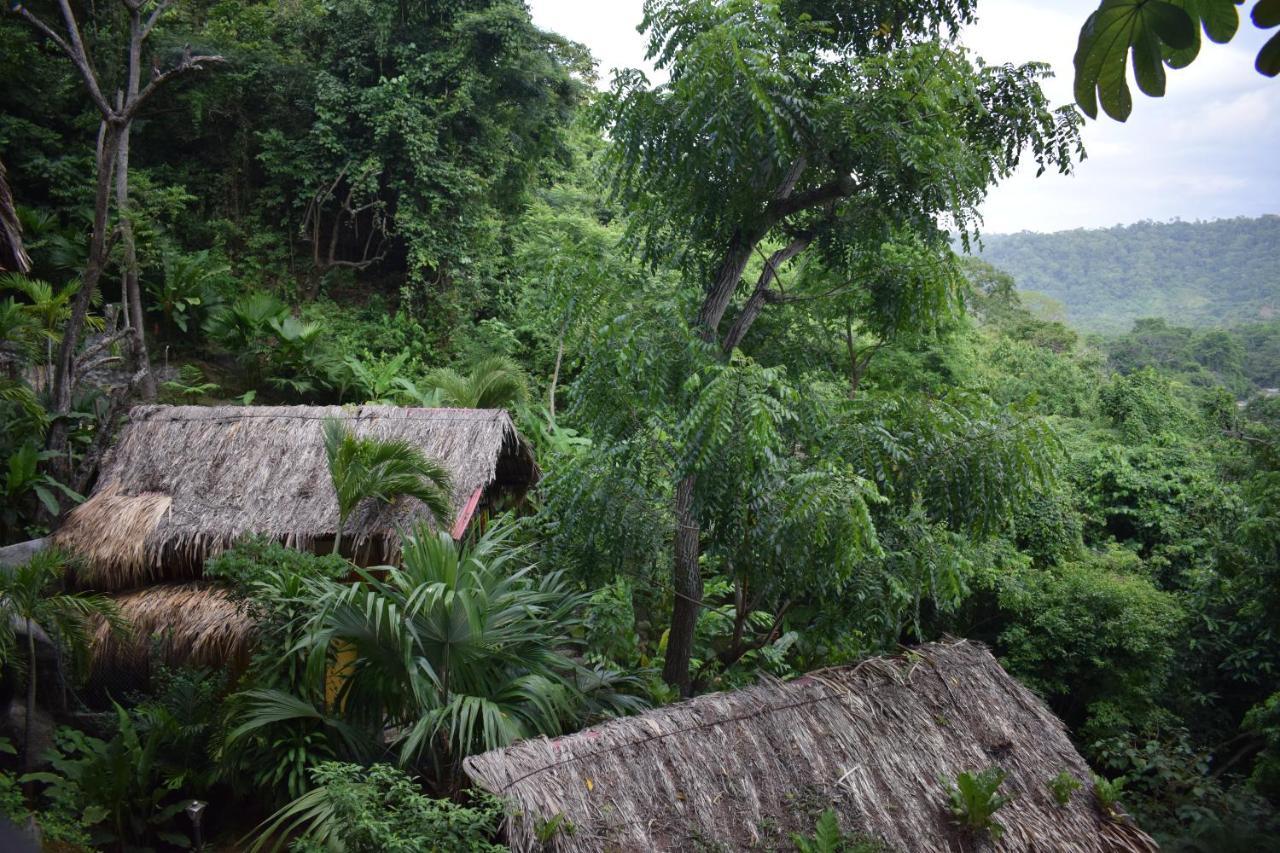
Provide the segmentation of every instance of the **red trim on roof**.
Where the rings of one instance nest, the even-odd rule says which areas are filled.
[[[482,488],[476,488],[459,514],[451,531],[451,537],[458,541],[464,536],[477,508],[482,492]]]

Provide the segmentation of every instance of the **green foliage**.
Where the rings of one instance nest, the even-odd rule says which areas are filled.
[[[462,851],[497,853],[507,848],[494,842],[503,813],[501,801],[484,793],[472,792],[469,805],[426,797],[411,778],[388,764],[356,765],[325,762],[313,770],[313,789],[280,810],[259,827],[256,840],[248,849],[253,853],[264,849],[277,850],[285,839],[296,834],[290,849],[307,853],[338,849],[356,853],[404,853]]]
[[[1094,773],[1093,778],[1093,791],[1105,813],[1113,817],[1119,817],[1121,813],[1120,798],[1123,794],[1126,781],[1124,777],[1109,780]]]
[[[567,656],[578,641],[580,596],[569,591],[559,573],[539,577],[511,542],[510,525],[496,521],[476,543],[460,547],[445,533],[435,534],[422,527],[403,542],[403,566],[372,572],[358,569],[359,583],[344,586],[312,579],[301,592],[308,611],[303,638],[289,654],[306,663],[302,681],[288,690],[255,688],[243,693],[244,711],[229,738],[232,742],[279,722],[311,720],[323,725],[346,751],[368,750],[391,727],[402,731],[393,743],[402,763],[423,766],[433,784],[446,791],[459,774],[462,758],[536,733],[558,734],[574,722],[601,713],[617,713],[638,707],[638,701],[619,692],[628,682],[605,670],[585,668]],[[339,687],[326,707],[326,669],[335,666]],[[348,657],[334,658],[337,645],[350,651]]]
[[[575,825],[562,813],[558,813],[552,818],[539,821],[535,828],[535,836],[542,845],[550,844],[558,835],[572,836],[575,831]]]
[[[977,774],[962,771],[948,786],[949,810],[956,823],[977,837],[988,836],[997,842],[1003,834],[1004,828],[995,818],[996,812],[1009,802],[1010,798],[998,794],[998,790],[1007,776],[1006,772],[997,767],[991,767]]]
[[[1044,293],[1066,305],[1068,322],[1078,329],[1117,334],[1127,331],[1137,320],[1154,317],[1193,327],[1262,323],[1275,330],[1269,313],[1276,300],[1271,272],[1280,260],[1280,216],[1270,215],[1257,218],[1238,218],[1200,222],[1140,223],[1103,229],[1075,230],[1051,234],[984,235],[981,258],[1013,275],[1020,289]]]
[[[183,364],[179,369],[178,374],[175,378],[162,383],[161,389],[164,396],[178,404],[188,404],[216,394],[221,388],[218,384],[208,380],[203,370],[195,364]]]
[[[89,847],[90,838],[79,813],[55,805],[34,811],[29,808],[21,786],[22,779],[16,777],[7,772],[0,771],[0,816],[6,819],[14,828],[24,828],[33,821],[45,843],[50,846],[64,846],[74,850]],[[16,751],[8,738],[0,738],[0,753],[14,755]]]
[[[211,258],[209,250],[187,254],[171,250],[163,255],[163,276],[146,279],[146,290],[152,301],[153,308],[173,330],[178,330],[183,338],[199,330],[210,313],[219,308],[229,277],[229,266]]]
[[[808,837],[793,833],[792,841],[799,853],[882,853],[887,849],[882,843],[864,836],[844,833],[840,828],[838,816],[834,809],[827,809],[818,818],[813,835]]]
[[[275,540],[264,537],[246,537],[238,541],[230,548],[211,558],[205,565],[203,571],[204,577],[227,584],[238,594],[251,597],[261,585],[273,583],[276,578],[297,576],[304,579],[318,577],[337,580],[348,575],[352,568],[346,560],[332,555],[315,555],[287,547]]]
[[[95,845],[136,846],[155,839],[185,847],[190,841],[179,828],[186,821],[176,821],[186,802],[178,796],[185,777],[165,773],[164,752],[168,744],[164,728],[159,726],[143,731],[124,708],[115,704],[116,731],[109,740],[92,737],[74,729],[62,728],[57,732],[55,752],[49,761],[54,771],[29,774],[25,778],[47,785],[42,795],[58,808],[80,814]]]
[[[1056,776],[1048,780],[1046,784],[1058,805],[1064,807],[1069,805],[1074,792],[1082,788],[1084,784],[1064,769]]]
[[[8,456],[3,487],[4,506],[0,511],[0,537],[9,542],[22,537],[18,534],[32,532],[33,514],[26,510],[24,503],[28,497],[35,497],[51,519],[58,517],[63,510],[58,495],[73,503],[83,502],[84,497],[51,475],[40,470],[40,463],[53,458],[52,452],[38,449],[35,441],[27,440]]]
[[[333,553],[338,555],[345,526],[351,514],[362,501],[369,500],[390,504],[400,497],[409,497],[420,501],[443,527],[451,517],[450,478],[448,472],[439,464],[429,459],[415,446],[405,441],[354,436],[338,419],[327,419],[323,428],[325,450],[332,484],[336,492],[339,510]]]
[[[1200,30],[1213,42],[1224,43],[1235,37],[1239,24],[1237,9],[1245,0],[1104,0],[1082,26],[1075,58],[1075,100],[1091,118],[1096,118],[1099,100],[1106,114],[1119,121],[1126,121],[1132,109],[1132,98],[1126,78],[1126,60],[1131,52],[1133,74],[1140,90],[1148,96],[1163,97],[1166,83],[1165,65],[1177,70],[1190,64],[1198,55],[1201,43]],[[1260,73],[1273,77],[1280,73],[1280,34],[1271,38],[1257,56],[1256,67]],[[1257,0],[1251,17],[1258,28],[1267,29],[1280,25],[1280,5],[1273,0]]]
[[[95,617],[102,618],[113,631],[123,631],[126,627],[114,602],[106,595],[67,591],[64,578],[68,565],[67,557],[57,549],[49,548],[33,555],[27,562],[0,573],[0,664],[16,664],[24,670],[27,688],[26,717],[28,723],[23,734],[22,750],[27,763],[31,763],[31,720],[35,713],[35,701],[38,694],[35,627],[43,629],[66,655],[74,671],[85,663],[89,646],[89,630]],[[20,649],[17,634],[20,627],[25,635],[25,648]]]
[[[438,391],[440,401],[443,405],[461,408],[493,409],[498,408],[513,408],[526,402],[528,398],[527,379],[522,369],[510,359],[505,357],[490,357],[477,362],[466,375],[449,368],[436,369],[427,374],[424,385]]]
[[[1174,661],[1174,642],[1184,624],[1185,614],[1176,597],[1159,589],[1143,571],[1139,560],[1123,550],[1100,554],[1086,554],[1082,560],[1062,563],[1051,568],[1026,570],[999,581],[999,607],[1012,618],[998,638],[1004,663],[1014,674],[1056,702],[1057,709],[1075,726],[1092,716],[1102,714],[1106,724],[1115,725],[1114,713],[1138,724],[1151,714]]]

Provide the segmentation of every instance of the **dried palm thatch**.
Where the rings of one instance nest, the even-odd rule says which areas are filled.
[[[3,162],[0,160],[0,269],[23,273],[30,271],[30,260],[25,251],[21,236],[21,225],[17,215],[15,203],[7,181],[7,175]]]
[[[106,673],[118,678],[120,673],[145,675],[153,664],[186,665],[238,672],[247,665],[255,628],[252,618],[222,589],[196,582],[176,584],[162,584],[113,596],[131,630],[123,633],[114,631],[104,621],[100,622],[93,636],[90,649],[93,677],[100,680]]]
[[[789,846],[790,833],[812,834],[817,814],[833,807],[844,829],[877,837],[896,851],[932,851],[982,849],[1074,853],[1157,850],[1155,843],[1132,824],[1107,817],[1087,784],[1065,807],[1057,805],[1046,783],[1063,770],[1087,783],[1090,770],[1067,738],[1065,728],[1036,697],[1006,674],[985,647],[962,641],[924,646],[898,657],[871,659],[855,666],[825,670],[788,682],[705,696],[552,740],[541,737],[465,760],[465,770],[475,783],[511,802],[509,840],[514,850],[541,850],[536,830],[559,816],[574,832],[558,834],[550,847],[558,851],[687,850],[706,842],[718,849],[772,849]],[[947,779],[998,764],[1009,774],[1000,791],[1014,799],[995,814],[1006,831],[998,842],[979,839],[958,828],[948,813]]]
[[[264,535],[305,551],[331,548],[339,518],[323,446],[322,425],[330,416],[342,420],[355,434],[407,441],[444,466],[452,478],[452,505],[463,526],[472,513],[506,493],[522,493],[539,475],[528,444],[518,436],[510,416],[503,410],[409,409],[390,407],[252,407],[145,406],[134,408],[89,500],[73,511],[53,538],[58,545],[85,558],[78,585],[103,590],[127,590],[155,580],[197,578],[204,561],[246,534]],[[343,532],[344,550],[364,564],[393,561],[398,556],[399,531],[431,516],[417,499],[403,498],[388,506],[366,501],[352,513]]]

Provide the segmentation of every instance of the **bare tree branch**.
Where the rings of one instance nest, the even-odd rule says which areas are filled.
[[[40,32],[54,42],[73,64],[81,75],[91,98],[101,113],[106,116],[112,112],[109,104],[100,91],[96,76],[81,47],[79,52],[50,26],[24,6],[18,5],[12,10]],[[73,39],[74,44],[79,45],[79,39],[77,35]]]
[[[184,51],[181,61],[175,66],[163,72],[154,75],[147,85],[131,103],[127,104],[122,115],[123,122],[131,121],[143,105],[150,99],[170,80],[185,73],[202,70],[206,64],[220,64],[226,62],[225,58],[219,55],[191,55],[188,47]]]

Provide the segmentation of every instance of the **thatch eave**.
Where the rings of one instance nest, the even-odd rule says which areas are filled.
[[[158,585],[111,596],[127,627],[116,631],[105,620],[99,619],[90,642],[91,684],[106,685],[128,682],[145,683],[154,665],[189,665],[237,674],[247,666],[256,630],[256,624],[245,608],[224,589],[207,583],[190,582]]]

